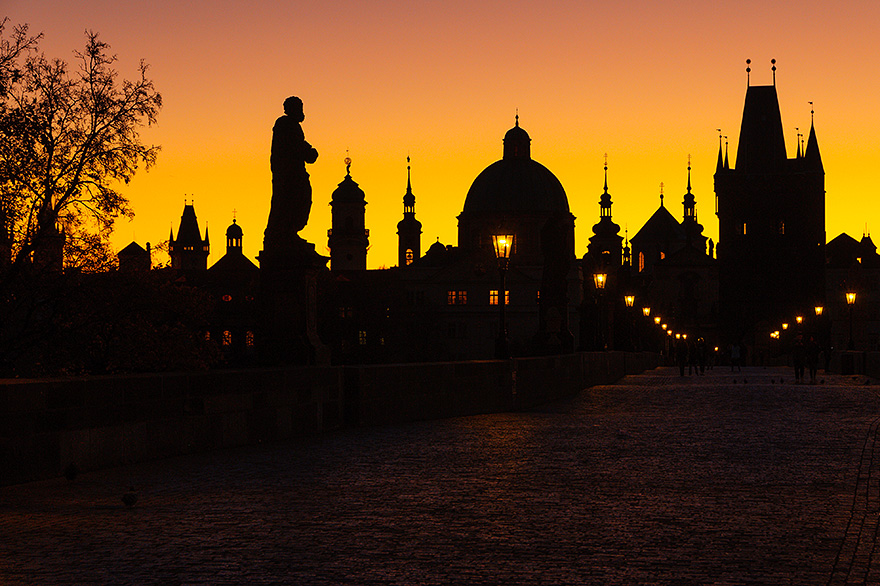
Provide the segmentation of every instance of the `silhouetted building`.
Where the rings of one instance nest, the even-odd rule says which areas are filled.
[[[144,272],[151,270],[151,262],[150,245],[148,242],[146,250],[134,241],[121,250],[117,254],[119,270],[129,272]]]
[[[415,197],[412,191],[409,160],[407,156],[407,185],[406,192],[403,198],[404,216],[397,226],[398,242],[398,267],[405,267],[411,264],[421,256],[420,241],[422,230],[422,224],[415,217]]]
[[[195,211],[193,204],[185,204],[178,231],[177,240],[173,236],[173,231],[169,238],[169,247],[171,259],[171,268],[188,272],[206,271],[210,247],[207,226],[204,239],[202,239]]]
[[[366,271],[366,257],[369,246],[369,231],[365,226],[365,208],[366,204],[364,192],[352,178],[350,174],[351,160],[346,158],[346,175],[332,195],[331,203],[332,227],[328,232],[328,244],[331,256],[331,269],[335,271],[346,270]]]
[[[747,87],[735,169],[724,159],[720,148],[715,176],[716,208],[719,221],[719,241],[717,252],[719,264],[720,302],[726,334],[730,340],[753,337],[756,333],[763,337],[772,324],[810,308],[823,299],[825,290],[824,173],[815,130],[812,123],[805,153],[799,148],[796,158],[787,158],[781,118],[776,89],[775,85]]]

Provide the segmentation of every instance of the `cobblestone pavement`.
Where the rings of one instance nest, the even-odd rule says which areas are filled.
[[[339,432],[296,442],[179,458],[80,475],[73,483],[64,479],[0,488],[0,584],[523,584],[830,585],[880,583],[880,551],[875,554],[880,506],[880,453],[875,457],[880,411],[880,389],[862,377],[822,376],[822,385],[794,385],[789,369],[714,370],[704,377],[680,377],[671,369],[660,369],[587,390],[574,399],[536,410]],[[120,499],[133,485],[138,503],[128,510]]]

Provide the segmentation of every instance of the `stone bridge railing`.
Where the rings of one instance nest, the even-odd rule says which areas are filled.
[[[610,383],[625,375],[656,367],[661,357],[650,353],[603,352],[491,361],[323,367],[303,367],[176,374],[159,374],[0,382],[0,486],[59,476],[71,463],[83,471],[196,452],[281,440],[345,427],[388,424],[527,408],[572,395],[589,386]]]

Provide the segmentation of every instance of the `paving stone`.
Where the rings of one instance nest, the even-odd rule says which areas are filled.
[[[705,376],[679,377],[677,370],[663,368],[583,391],[577,397],[533,410],[345,431],[290,442],[195,455],[83,474],[71,483],[64,479],[0,488],[0,584],[523,584],[830,585],[880,582],[880,552],[876,551],[880,497],[880,388],[864,377],[821,375],[823,385],[794,385],[791,370],[746,368],[739,374],[716,368]],[[131,510],[121,500],[131,485],[139,495]]]

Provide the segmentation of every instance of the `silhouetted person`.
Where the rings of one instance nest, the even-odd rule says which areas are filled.
[[[697,346],[693,338],[692,338],[687,341],[688,355],[688,375],[695,373],[699,376],[699,362]]]
[[[737,372],[741,372],[741,348],[738,342],[734,342],[730,347],[731,371],[732,373],[734,370],[736,366]]]
[[[814,385],[817,381],[817,374],[820,352],[820,348],[813,336],[811,336],[805,346],[807,366],[808,366],[810,377],[810,383]]]
[[[305,163],[314,163],[319,154],[305,139],[300,123],[304,120],[303,103],[298,97],[288,97],[283,104],[285,115],[277,119],[273,128],[273,134],[270,163],[273,176],[273,190],[269,217],[264,236],[264,249],[268,250],[289,252],[305,242],[296,234],[307,225],[312,201],[309,176],[305,168]]]
[[[675,358],[678,365],[679,366],[680,376],[684,377],[684,369],[688,362],[688,346],[687,341],[681,338],[677,338],[675,345]]]
[[[707,365],[708,357],[708,348],[703,337],[698,338],[696,343],[699,367],[699,374],[704,376]]]

